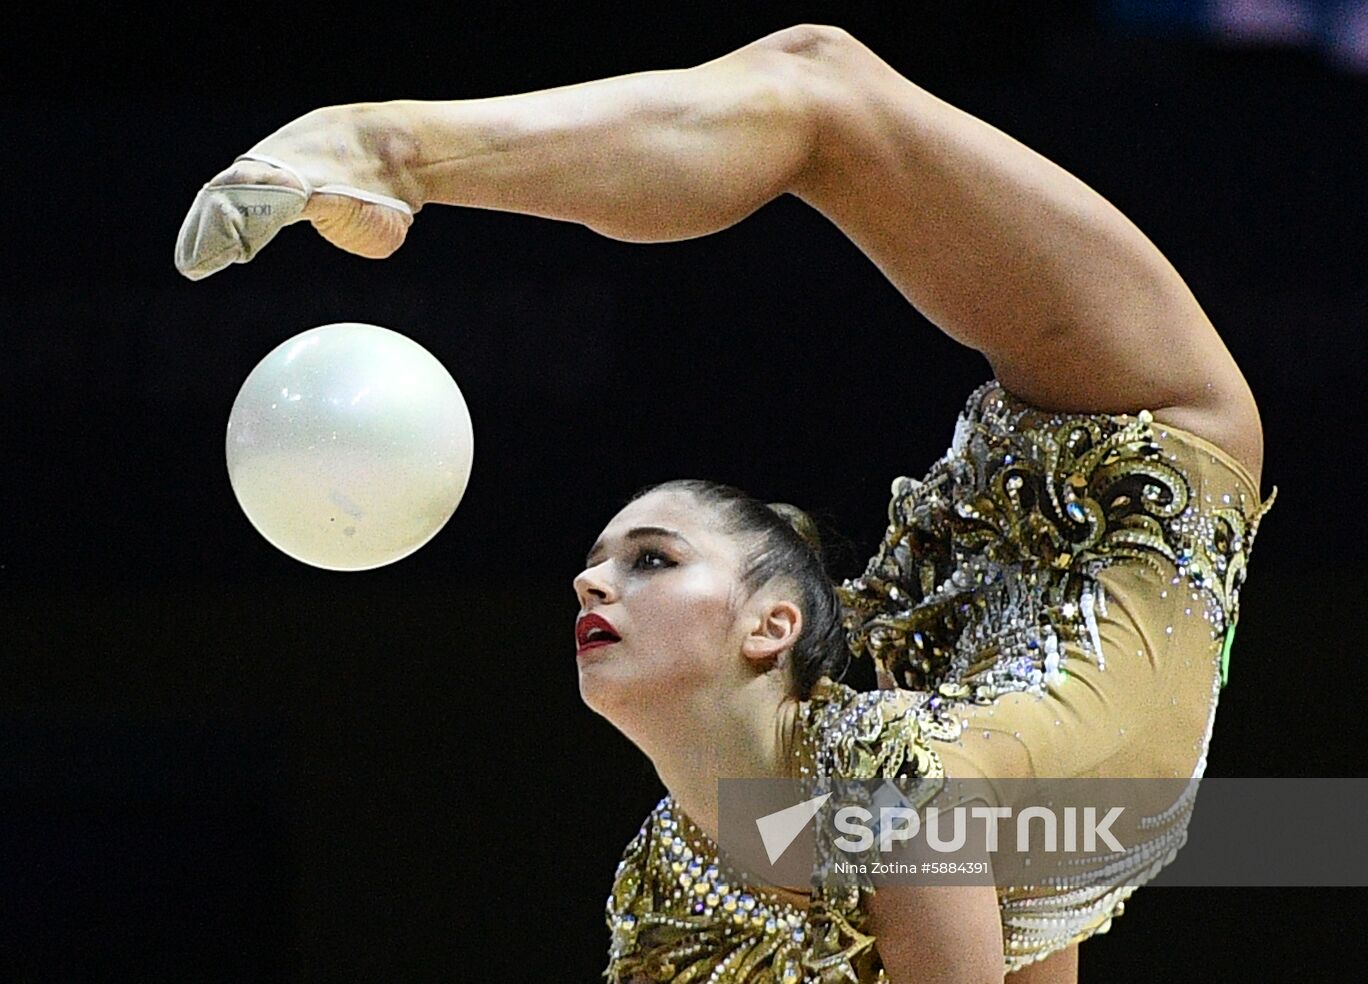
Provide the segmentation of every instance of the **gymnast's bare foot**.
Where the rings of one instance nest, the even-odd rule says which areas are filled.
[[[408,173],[408,165],[416,155],[415,143],[397,126],[389,124],[384,104],[324,108],[304,115],[255,145],[250,152],[214,177],[197,196],[179,232],[175,258],[177,269],[190,279],[201,279],[235,262],[248,262],[287,224],[306,219],[328,240],[346,251],[370,258],[387,258],[403,243],[413,215],[422,205],[421,189]]]

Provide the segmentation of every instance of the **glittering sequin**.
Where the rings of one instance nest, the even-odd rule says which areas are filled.
[[[840,588],[851,648],[874,657],[882,678],[914,690],[934,690],[947,684],[982,704],[1005,692],[1042,689],[1066,669],[1060,644],[1074,641],[1087,659],[1105,664],[1095,622],[1106,601],[1096,574],[1112,564],[1135,561],[1158,569],[1166,562],[1197,589],[1215,638],[1238,616],[1238,594],[1259,519],[1272,503],[1272,497],[1251,517],[1228,504],[1199,508],[1183,473],[1163,459],[1148,411],[1134,416],[1051,414],[1019,402],[991,381],[974,393],[959,420],[952,448],[921,482],[904,477],[894,482],[887,534],[864,574]]]

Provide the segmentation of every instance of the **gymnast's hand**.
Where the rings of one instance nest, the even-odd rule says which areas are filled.
[[[284,226],[305,219],[332,244],[357,255],[376,259],[388,257],[402,244],[422,199],[415,183],[408,179],[406,165],[413,152],[397,129],[366,123],[366,116],[352,107],[344,111],[327,107],[304,115],[262,141],[207,183],[196,197],[182,225],[175,250],[175,267],[189,279],[200,280],[235,262],[244,263],[252,259]]]

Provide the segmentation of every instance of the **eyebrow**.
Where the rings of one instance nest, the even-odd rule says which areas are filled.
[[[667,528],[654,526],[643,526],[630,529],[623,536],[624,540],[629,541],[657,537],[669,538],[678,540],[691,547],[687,539],[676,531]],[[585,567],[594,566],[594,559],[603,549],[603,544],[601,540],[595,543],[587,555],[585,561]]]

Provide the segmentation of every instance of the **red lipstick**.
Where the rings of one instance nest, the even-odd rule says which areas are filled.
[[[598,614],[589,613],[577,618],[575,629],[577,653],[582,654],[590,650],[604,647],[618,642],[621,638],[611,623]]]

